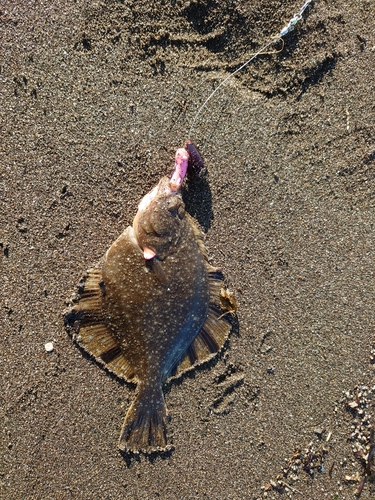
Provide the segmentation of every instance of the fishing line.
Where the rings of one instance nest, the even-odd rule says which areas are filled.
[[[193,119],[188,135],[190,138],[197,119],[202,111],[207,105],[210,100],[223,85],[231,78],[243,69],[249,64],[258,56],[262,54],[268,54],[277,53],[283,50],[284,44],[283,37],[293,30],[295,26],[299,21],[303,19],[303,14],[306,9],[313,0],[307,0],[302,7],[299,12],[292,17],[289,22],[278,34],[273,36],[268,43],[267,43],[260,49],[254,54],[244,63],[237,69],[226,77],[212,92],[207,98],[198,110]],[[281,40],[283,44],[281,49],[277,51],[273,52],[265,52],[271,45],[280,40]]]

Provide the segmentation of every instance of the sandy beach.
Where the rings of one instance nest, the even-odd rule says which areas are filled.
[[[182,0],[142,2],[138,0],[2,1],[0,8],[0,293],[1,315],[0,366],[0,498],[6,500],[130,499],[236,499],[369,500],[375,497],[372,428],[375,410],[374,282],[375,212],[375,54],[374,1],[312,1],[294,30],[284,37],[284,49],[261,55],[215,94],[189,131],[199,107],[220,82],[277,34],[302,7],[302,1],[255,0],[251,1]],[[124,417],[136,388],[109,374],[75,344],[64,328],[63,313],[83,273],[100,259],[122,231],[131,224],[141,197],[173,169],[175,151],[190,137],[204,156],[208,177],[189,183],[183,190],[187,209],[202,227],[211,262],[222,269],[238,303],[238,325],[223,352],[207,365],[165,385],[165,396],[169,414],[168,435],[171,451],[149,455],[121,454],[116,446]],[[268,48],[271,52],[281,49],[281,41]],[[53,352],[44,349],[47,342],[53,342]]]

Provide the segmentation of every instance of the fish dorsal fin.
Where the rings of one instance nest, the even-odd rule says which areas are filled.
[[[192,216],[191,216],[187,213],[186,212],[186,217],[188,220],[200,252],[206,261],[208,261],[208,255],[206,247],[204,241],[204,234],[195,221]]]
[[[122,352],[119,344],[117,340],[111,333],[106,324],[102,308],[102,299],[105,294],[105,286],[102,278],[101,263],[88,271],[86,275],[79,284],[77,296],[72,300],[72,307],[64,319],[66,328],[80,346],[92,355],[100,364],[120,378],[130,381],[134,381],[134,371]]]
[[[222,301],[222,297],[229,293],[223,286],[224,278],[221,271],[209,266],[208,270],[210,294],[210,302],[206,321],[197,336],[180,359],[175,365],[171,371],[170,375],[176,377],[196,366],[205,362],[214,357],[223,347],[227,339],[232,328],[229,312],[234,312],[234,309],[230,310],[226,307],[226,303]]]

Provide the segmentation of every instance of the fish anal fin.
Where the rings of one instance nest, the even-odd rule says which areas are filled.
[[[134,369],[127,360],[120,346],[115,338],[108,329],[106,325],[101,323],[81,327],[76,338],[77,343],[85,350],[91,354],[100,364],[120,378],[130,381],[134,381]]]
[[[222,310],[212,305],[211,305],[209,309],[208,315],[203,327],[205,331],[210,338],[215,341],[218,346],[218,351],[222,348],[230,332],[232,327],[228,317]]]
[[[209,283],[210,303],[214,304],[220,307],[221,303],[221,299],[220,299],[222,287],[223,287],[223,280],[218,279],[210,277],[209,278]]]
[[[187,355],[183,356],[181,362],[177,363],[173,368],[171,371],[172,372],[174,377],[178,377],[181,374],[188,370],[192,367],[191,361],[188,355],[186,354]]]
[[[107,326],[102,305],[102,300],[105,293],[105,285],[103,281],[101,267],[98,265],[88,271],[86,275],[81,281],[78,287],[78,293],[72,302],[72,307],[67,313],[64,318],[65,325],[68,331],[80,346],[95,358],[102,365],[117,376],[128,381],[134,381],[134,371],[131,365],[127,360],[118,341]]]
[[[118,347],[116,340],[110,334],[105,324],[99,324],[101,323],[87,326],[81,327],[78,335],[76,339],[78,343],[93,355],[99,359],[105,353],[113,349]],[[105,359],[101,361],[105,363]]]
[[[116,345],[115,346],[101,353],[100,356],[101,360],[106,364],[108,364],[112,362],[122,354],[122,352],[120,346]]]
[[[195,364],[198,359],[197,352],[196,354],[195,347],[195,342],[193,342],[189,347],[187,350],[187,355],[189,359],[190,364],[193,365]]]
[[[115,358],[107,364],[105,364],[106,368],[108,369],[119,377],[131,382],[135,382],[136,380],[133,368],[127,360],[123,353]]]
[[[209,334],[203,327],[199,334],[196,340],[200,340],[202,344],[203,344],[210,354],[217,353],[220,348],[216,341],[216,339]]]

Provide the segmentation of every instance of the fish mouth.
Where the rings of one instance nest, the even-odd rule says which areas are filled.
[[[147,208],[152,201],[159,195],[168,197],[177,194],[180,190],[185,178],[187,171],[189,159],[189,153],[185,148],[181,148],[176,151],[175,160],[175,165],[170,179],[167,177],[163,177],[159,182],[157,186],[144,196],[138,206],[138,210],[141,211]]]
[[[181,185],[175,184],[172,179],[170,179],[167,177],[163,177],[159,182],[157,186],[156,185],[157,190],[157,194],[163,196],[163,195],[167,197],[172,196],[176,194],[180,191],[181,187]]]

